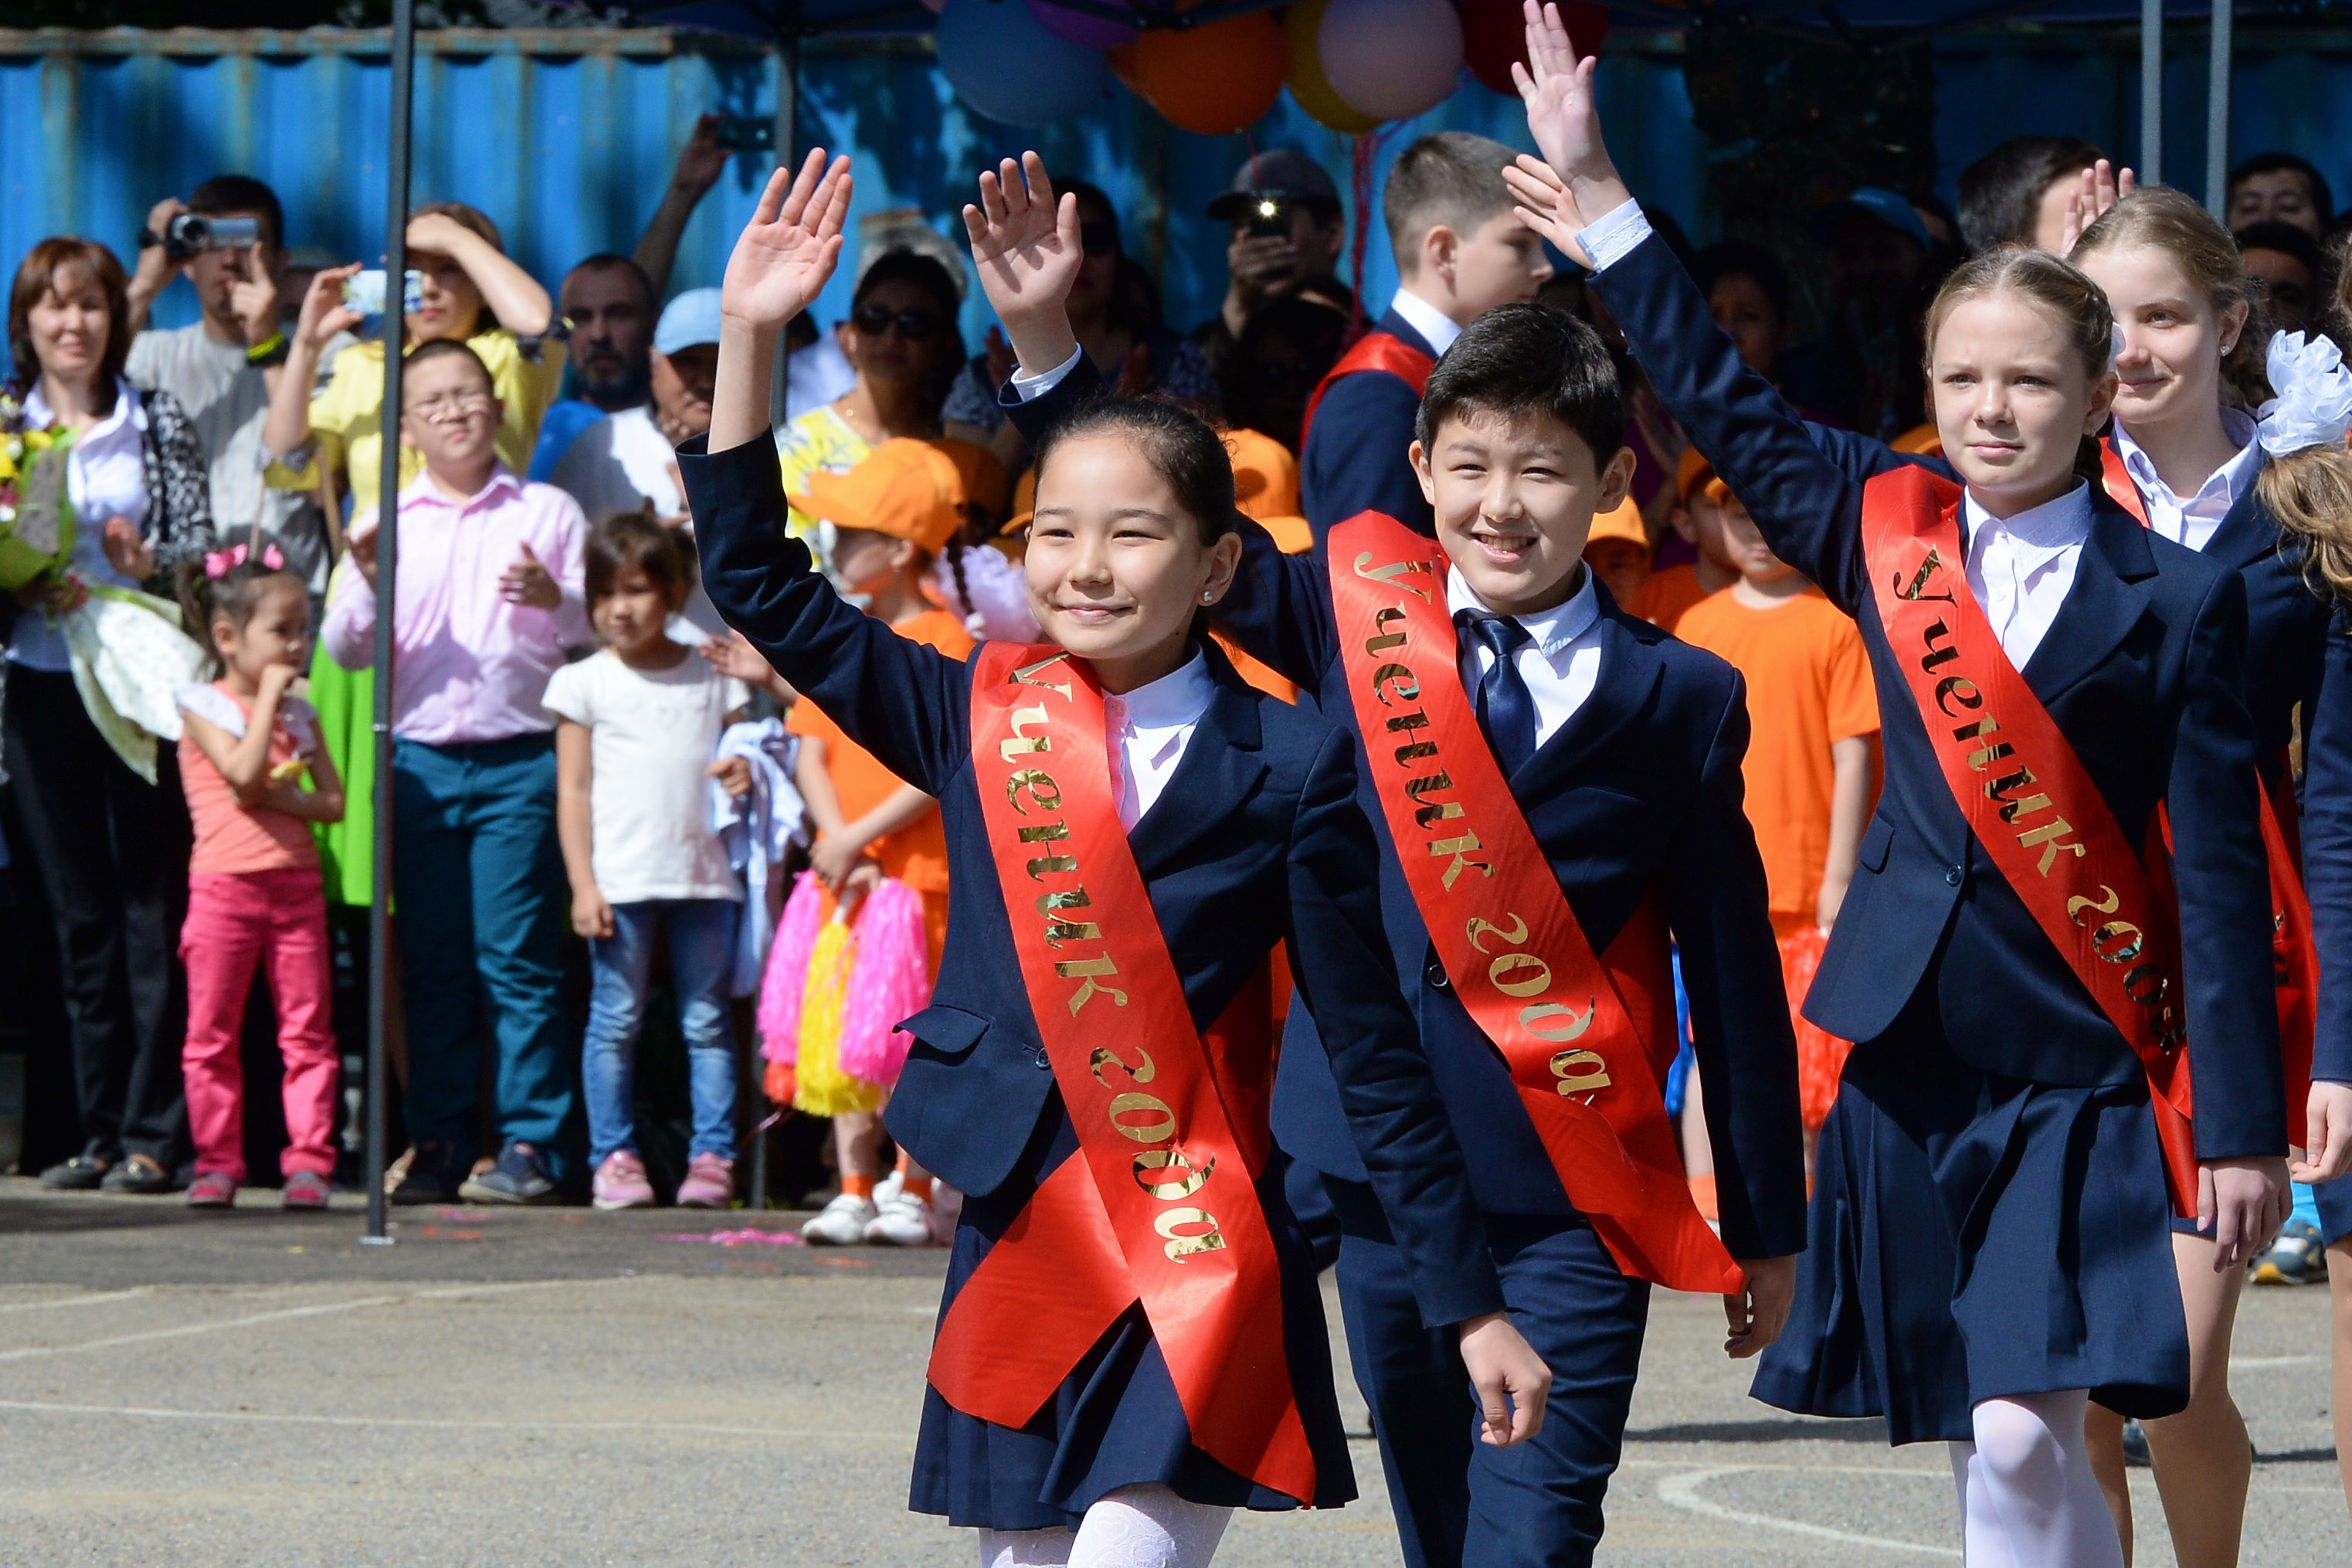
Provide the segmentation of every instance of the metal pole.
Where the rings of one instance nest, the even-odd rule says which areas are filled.
[[[801,40],[789,17],[780,24],[777,37],[777,83],[778,98],[775,120],[775,164],[793,169],[800,153],[796,131]],[[771,395],[771,425],[778,428],[785,426],[795,412],[788,405],[790,352],[784,346],[784,333],[780,328],[773,364]],[[763,170],[759,176],[762,184],[769,176]]]
[[[2212,0],[2210,46],[2205,204],[2215,217],[2226,223],[2226,184],[2230,162],[2229,152],[2233,44],[2232,30],[2232,0]]]
[[[393,0],[393,16],[383,341],[383,398],[380,416],[382,453],[378,497],[373,723],[374,796],[372,814],[372,885],[365,1147],[367,1219],[363,1243],[389,1244],[384,1183],[388,1075],[387,1027],[392,845],[391,801],[394,587],[398,558],[399,420],[402,395],[406,265],[404,236],[408,219],[414,52],[414,0]]]
[[[2162,181],[2163,102],[2163,47],[2164,0],[2142,0],[2140,37],[2141,120],[2139,180],[2144,184],[2156,184]]]

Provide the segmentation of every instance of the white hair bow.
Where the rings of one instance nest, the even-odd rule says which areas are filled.
[[[2271,338],[2267,353],[2267,376],[2277,395],[2261,406],[2257,437],[2267,454],[2281,456],[2315,447],[2342,445],[2352,424],[2352,369],[2346,368],[2340,349],[2324,335],[2281,331]]]

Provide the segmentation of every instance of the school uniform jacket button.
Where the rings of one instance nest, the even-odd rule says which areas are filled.
[[[1958,888],[1962,883],[1965,876],[1964,866],[1955,865],[1948,868],[1945,874],[1945,879],[1949,887]]]
[[[1441,963],[1433,959],[1425,965],[1425,983],[1433,989],[1443,991],[1450,988],[1450,982]]]
[[[1041,1046],[1034,1053],[1034,1064],[1039,1069],[1050,1071],[1052,1065],[1048,1052]]]

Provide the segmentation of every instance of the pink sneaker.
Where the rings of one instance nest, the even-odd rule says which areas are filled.
[[[596,1168],[593,1181],[593,1202],[595,1208],[606,1211],[654,1205],[656,1198],[640,1157],[632,1150],[618,1150]]]
[[[238,1184],[225,1173],[215,1172],[198,1174],[186,1190],[184,1201],[188,1207],[233,1208]]]
[[[678,1205],[706,1208],[726,1208],[731,1205],[734,1195],[732,1174],[733,1161],[712,1154],[700,1154],[691,1158],[688,1175],[678,1189],[676,1200]]]
[[[289,1210],[322,1210],[329,1207],[331,1189],[329,1178],[321,1173],[306,1170],[291,1173],[284,1178],[281,1190],[281,1207]]]

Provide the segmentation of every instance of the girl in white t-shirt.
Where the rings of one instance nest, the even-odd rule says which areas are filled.
[[[712,761],[730,716],[748,702],[749,691],[666,634],[665,624],[685,600],[690,577],[674,533],[650,517],[624,513],[597,525],[586,548],[585,576],[590,615],[604,649],[551,677],[543,701],[558,721],[559,835],[572,886],[572,927],[590,942],[593,993],[583,1060],[597,1208],[646,1207],[656,1200],[634,1139],[633,1069],[656,929],[666,933],[689,1068],[694,1125],[688,1173],[676,1196],[680,1205],[724,1207],[733,1199],[735,1055],[728,984],[743,893],[711,824],[709,778],[738,796],[751,788],[747,763]]]

